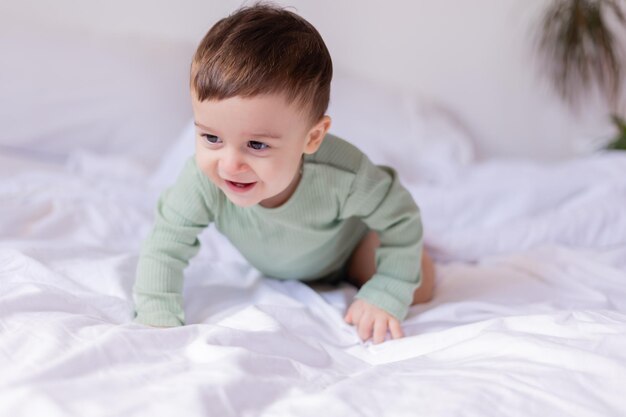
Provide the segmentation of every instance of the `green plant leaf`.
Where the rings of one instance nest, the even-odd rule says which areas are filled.
[[[615,114],[611,116],[614,124],[616,125],[618,132],[616,138],[607,145],[606,149],[617,150],[626,150],[626,120]]]

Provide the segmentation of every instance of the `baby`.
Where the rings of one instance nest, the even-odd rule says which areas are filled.
[[[406,316],[410,305],[429,301],[432,296],[434,275],[433,264],[422,250],[422,226],[418,207],[391,167],[374,165],[356,146],[328,133],[332,120],[325,114],[329,101],[332,64],[328,50],[316,29],[300,16],[275,6],[259,4],[241,9],[213,26],[200,43],[191,63],[190,86],[196,128],[195,155],[189,159],[174,185],[166,190],[159,199],[154,228],[142,246],[133,293],[136,313],[135,322],[158,327],[178,326],[185,324],[182,294],[184,268],[199,249],[198,234],[211,223],[232,242],[250,263],[268,277],[337,284],[344,279],[360,288],[344,319],[356,327],[359,337],[380,344],[389,333],[393,339],[403,337],[400,323]]]

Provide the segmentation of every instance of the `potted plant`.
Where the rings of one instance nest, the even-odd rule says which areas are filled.
[[[619,108],[623,78],[625,47],[615,35],[615,29],[626,29],[626,21],[622,0],[551,0],[541,22],[539,41],[539,47],[548,68],[548,74],[557,93],[570,105],[577,105],[584,94],[589,92],[592,87],[596,87],[609,106],[612,120],[618,130],[616,137],[608,144],[607,148],[626,150],[626,124],[625,115],[620,114]]]

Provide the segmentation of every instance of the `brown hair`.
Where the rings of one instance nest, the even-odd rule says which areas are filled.
[[[261,94],[283,93],[289,103],[296,101],[305,109],[310,111],[312,120],[316,122],[323,116],[328,107],[332,74],[332,63],[330,55],[319,33],[309,22],[294,13],[273,5],[259,4],[242,8],[217,22],[202,39],[193,58],[191,68],[190,87],[200,101],[229,98],[236,96],[249,97]]]

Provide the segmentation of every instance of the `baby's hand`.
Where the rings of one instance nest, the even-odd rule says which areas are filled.
[[[356,325],[359,337],[364,341],[368,340],[373,335],[373,344],[384,342],[388,329],[393,339],[403,338],[403,334],[400,323],[396,318],[385,311],[360,299],[356,299],[351,305],[348,310],[344,319],[347,323]]]

